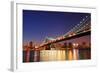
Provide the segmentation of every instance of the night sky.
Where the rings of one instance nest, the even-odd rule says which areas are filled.
[[[79,13],[65,12],[61,12],[41,11],[27,10],[23,10],[23,39],[24,43],[26,42],[33,41],[37,43],[41,43],[46,37],[50,37],[55,38],[59,36],[63,35],[68,32],[71,28],[80,23],[81,20],[87,16],[91,16],[90,15],[89,13]]]

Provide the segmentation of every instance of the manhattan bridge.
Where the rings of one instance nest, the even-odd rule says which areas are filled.
[[[46,41],[45,39],[41,45],[36,48],[39,48],[47,45],[51,45],[50,44],[59,42],[67,40],[71,40],[72,39],[81,37],[86,35],[90,35],[91,31],[91,20],[90,16],[86,16],[86,17],[82,19],[79,23],[79,24],[76,25],[66,33],[65,34],[54,39],[52,38],[48,38],[50,37],[46,38]],[[47,40],[48,40],[48,41],[47,42]]]

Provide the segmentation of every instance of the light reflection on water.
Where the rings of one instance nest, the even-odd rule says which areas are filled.
[[[41,50],[41,51],[34,51],[34,54],[30,54],[32,60],[31,62],[39,62],[40,61],[41,62],[41,61],[64,61],[64,60],[81,60],[81,59],[90,59],[91,58],[91,55],[90,54],[91,54],[90,49],[88,49],[88,50],[84,49],[85,50],[71,49],[66,51],[66,50]],[[23,56],[25,58],[25,56],[27,56],[27,55],[25,55],[25,53],[23,54]],[[33,58],[32,58],[32,55],[33,55]],[[26,62],[26,61],[23,61]],[[26,54],[27,54],[27,53]],[[29,57],[28,57],[29,58]],[[25,60],[25,59],[24,59]],[[30,61],[29,62],[30,62]]]

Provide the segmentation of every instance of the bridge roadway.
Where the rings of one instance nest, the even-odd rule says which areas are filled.
[[[50,44],[59,42],[72,39],[78,38],[86,35],[90,35],[91,33],[91,31],[89,30],[75,34],[71,35],[68,35],[60,39],[52,41],[42,44],[36,48],[39,48]]]

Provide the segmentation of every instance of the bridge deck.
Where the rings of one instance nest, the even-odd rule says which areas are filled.
[[[91,33],[91,31],[89,30],[84,32],[83,32],[75,34],[76,35],[67,36],[59,40],[52,41],[42,45],[37,48],[39,48],[50,44],[59,42],[72,39],[78,38],[86,35],[90,35]]]

